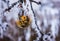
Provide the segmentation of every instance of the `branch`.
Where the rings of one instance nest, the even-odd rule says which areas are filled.
[[[12,6],[11,6],[4,10],[4,12],[9,11],[18,3],[20,2],[18,1],[14,3],[13,2]]]
[[[41,2],[37,2],[32,0],[29,1],[32,2],[33,2],[39,5],[40,3],[41,5]]]
[[[37,24],[36,17],[35,19],[36,16],[32,7],[32,2],[30,0],[31,9],[34,15],[35,23],[37,27],[37,28],[41,34],[42,35],[40,39],[42,41],[43,41],[43,35],[44,35],[39,28]]]

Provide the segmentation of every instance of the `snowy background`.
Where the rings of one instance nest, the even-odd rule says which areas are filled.
[[[32,12],[30,1],[29,0],[25,0],[27,1],[22,3],[22,4],[23,8],[19,7],[19,3],[20,5],[21,3],[19,0],[0,0],[0,41],[60,41],[60,0],[33,0],[34,2],[32,2],[32,6],[33,10]],[[31,20],[32,21],[30,25],[25,29],[20,28],[16,27],[16,24],[15,23],[18,19],[18,14],[20,13],[21,15],[22,9],[24,10],[24,14],[28,16],[29,16],[29,17]],[[36,4],[38,3],[40,2],[42,3],[40,4]],[[11,8],[12,9],[9,8],[10,6]],[[36,2],[38,2],[36,3],[35,2]],[[15,3],[17,4],[14,4]]]

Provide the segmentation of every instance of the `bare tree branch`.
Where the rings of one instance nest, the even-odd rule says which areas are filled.
[[[10,9],[13,8],[16,4],[20,2],[21,1],[18,1],[14,3],[13,2],[12,6],[10,6],[4,10],[4,12],[12,10]]]
[[[41,36],[40,40],[43,41],[43,35],[44,35],[39,28],[37,24],[37,21],[35,17],[36,17],[35,13],[32,7],[32,2],[30,0],[31,9],[34,15],[35,23],[37,27],[37,28],[41,34]]]
[[[32,0],[29,1],[32,2],[33,2],[39,5],[40,3],[41,5],[41,2],[37,2]]]

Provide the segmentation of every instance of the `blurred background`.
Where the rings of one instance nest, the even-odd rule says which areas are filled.
[[[0,41],[60,41],[60,0],[0,0]],[[27,21],[26,23],[25,25],[25,21]],[[26,20],[24,19],[27,18]],[[21,23],[22,22],[24,23]]]

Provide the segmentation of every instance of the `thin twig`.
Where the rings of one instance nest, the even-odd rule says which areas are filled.
[[[9,11],[18,3],[20,2],[18,1],[14,3],[13,2],[12,6],[10,6],[4,10],[4,12]]]
[[[41,6],[41,2],[37,2],[32,0],[33,1],[30,0],[30,1],[35,3],[39,5],[40,4]]]
[[[30,2],[31,8],[32,11],[34,15],[35,23],[37,27],[37,28],[41,34],[42,35],[40,39],[42,41],[43,41],[43,35],[44,35],[39,28],[37,24],[37,21],[35,17],[36,17],[36,16],[32,7],[32,2]]]

